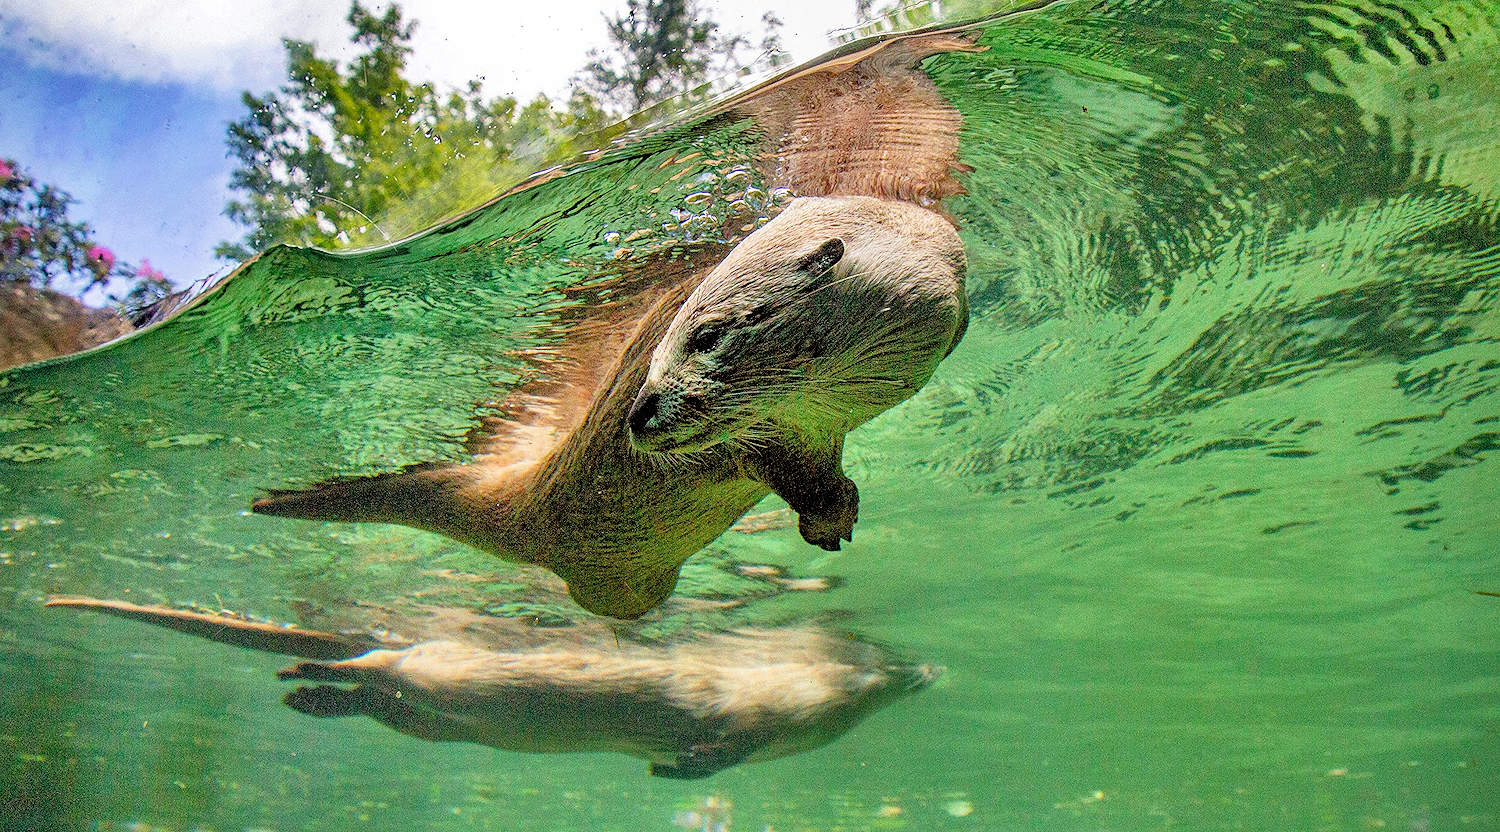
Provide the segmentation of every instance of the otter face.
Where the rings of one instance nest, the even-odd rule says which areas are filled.
[[[840,327],[815,300],[819,285],[837,279],[833,268],[844,256],[844,243],[838,238],[823,240],[813,249],[769,258],[753,235],[713,271],[681,307],[652,356],[648,376],[628,413],[630,441],[638,450],[661,453],[699,451],[736,437],[753,437],[755,426],[783,409],[789,397],[814,377],[812,364],[837,347],[826,335]]]
[[[934,213],[908,204],[863,197],[801,197],[739,244],[697,287],[677,311],[652,355],[647,375],[628,413],[629,442],[637,450],[654,453],[689,453],[730,441],[750,446],[788,438],[839,437],[915,393],[961,336],[967,319],[962,243],[952,225]]]

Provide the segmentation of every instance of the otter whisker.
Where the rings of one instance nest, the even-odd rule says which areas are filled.
[[[734,379],[739,384],[754,384],[759,389],[768,389],[772,387],[787,387],[800,385],[808,383],[810,379],[797,375],[788,374],[784,375],[748,375]],[[766,388],[759,388],[759,385],[766,385]]]
[[[754,428],[747,428],[744,432],[731,441],[742,450],[751,451],[762,450],[771,446],[776,438],[776,433],[770,430]]]
[[[852,281],[870,276],[873,272],[869,270],[853,269],[848,275],[817,286],[794,298],[791,303],[798,303],[826,290]]]

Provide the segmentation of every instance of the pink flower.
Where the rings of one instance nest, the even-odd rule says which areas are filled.
[[[93,271],[101,277],[112,269],[116,261],[116,257],[112,251],[105,247],[95,244],[88,248],[86,254],[89,266]]]
[[[15,171],[12,165],[6,160],[0,159],[0,184],[8,183],[11,179],[15,178]]]
[[[163,273],[151,266],[148,259],[143,259],[135,274],[137,279],[153,283],[163,283],[167,282]]]

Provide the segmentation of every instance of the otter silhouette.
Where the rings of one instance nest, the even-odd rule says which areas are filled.
[[[496,620],[469,630],[488,633],[490,639],[436,640],[405,644],[360,634],[337,634],[251,621],[238,617],[72,596],[48,600],[47,606],[93,610],[149,623],[235,646],[312,658],[279,672],[280,679],[316,682],[285,694],[286,705],[317,717],[369,716],[407,735],[434,741],[462,741],[522,752],[618,752],[646,759],[652,776],[697,779],[739,763],[773,759],[826,745],[884,704],[926,686],[938,672],[933,667],[899,662],[884,648],[817,627],[747,629],[696,635],[674,643],[656,644],[617,638],[605,628],[537,628]],[[515,644],[481,643],[498,638]]]
[[[799,195],[778,216],[731,247],[711,243],[638,265],[657,277],[651,286],[613,299],[588,320],[574,323],[546,377],[507,399],[506,418],[485,421],[468,464],[328,482],[303,490],[275,490],[251,506],[259,514],[327,521],[399,523],[438,532],[509,560],[543,566],[564,579],[574,600],[590,612],[621,618],[639,617],[672,592],[682,563],[773,490],[791,505],[804,540],[831,551],[852,538],[859,492],[840,466],[845,433],[917,391],[961,337],[967,321],[964,251],[954,227],[935,206],[962,189],[955,177],[960,118],[916,65],[934,52],[972,48],[958,28],[893,38],[781,76],[715,107],[725,117],[753,120],[762,132],[767,181]]]

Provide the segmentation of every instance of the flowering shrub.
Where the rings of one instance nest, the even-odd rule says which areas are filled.
[[[113,281],[123,281],[125,293],[113,301],[138,308],[166,295],[172,288],[162,273],[143,260],[139,267],[118,261],[114,251],[92,240],[92,229],[85,223],[70,220],[67,209],[74,201],[68,193],[27,176],[14,160],[0,159],[0,283],[25,283],[44,289],[61,282],[80,296],[97,286],[107,286]]]
[[[87,250],[87,262],[90,270],[101,276],[108,274],[114,267],[116,259],[112,251],[102,246],[92,244]]]

